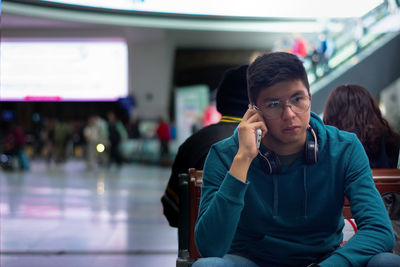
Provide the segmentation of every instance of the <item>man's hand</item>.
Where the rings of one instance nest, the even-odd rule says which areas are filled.
[[[262,132],[262,139],[268,131],[261,113],[253,108],[249,108],[243,117],[241,122],[238,127],[239,137],[239,147],[238,154],[254,159],[258,155],[258,150],[256,146],[256,130],[261,128]]]
[[[237,153],[234,159],[229,172],[234,176],[244,182],[246,182],[247,172],[250,165],[252,161],[258,154],[258,150],[256,144],[256,130],[261,128],[262,132],[261,138],[263,138],[268,131],[263,118],[260,112],[256,110],[249,106],[249,108],[243,117],[241,122],[238,127],[239,143],[239,148]]]

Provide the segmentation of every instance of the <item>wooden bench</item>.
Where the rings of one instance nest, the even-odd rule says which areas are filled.
[[[196,260],[201,257],[195,244],[194,235],[194,230],[200,202],[202,178],[202,171],[191,168],[188,174],[180,174],[179,188],[180,200],[179,231],[178,229],[179,249],[176,267],[186,266],[190,266]],[[376,187],[381,194],[388,192],[400,192],[400,169],[372,169],[374,182]],[[345,198],[345,205],[343,211],[344,218],[348,219],[352,218],[349,202]]]
[[[179,214],[178,241],[178,257],[176,267],[182,267],[191,266],[194,261],[201,257],[195,244],[194,233],[195,224],[197,219],[201,193],[202,175],[202,170],[198,170],[191,168],[188,173],[179,174],[179,197],[180,201],[179,206],[180,213]]]

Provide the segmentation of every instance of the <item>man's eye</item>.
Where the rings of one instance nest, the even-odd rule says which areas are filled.
[[[267,103],[266,107],[269,108],[274,108],[279,107],[280,103],[279,101],[275,101]]]
[[[304,97],[302,96],[296,96],[298,97],[293,97],[291,100],[292,103],[296,103],[300,102],[304,100]]]

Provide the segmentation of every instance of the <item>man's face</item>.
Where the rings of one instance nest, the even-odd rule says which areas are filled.
[[[264,137],[263,142],[268,148],[281,155],[293,154],[301,150],[304,146],[306,138],[306,133],[310,118],[310,95],[307,89],[300,79],[293,81],[289,81],[281,82],[261,90],[256,102],[256,106],[260,109],[263,115],[268,131],[267,135]],[[298,101],[304,101],[306,104],[309,103],[308,107],[305,105],[297,107],[293,104],[301,103]]]

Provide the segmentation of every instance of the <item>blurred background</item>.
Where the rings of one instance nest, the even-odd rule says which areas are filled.
[[[171,165],[180,144],[195,131],[218,120],[221,116],[215,109],[215,89],[227,68],[249,63],[259,54],[271,51],[286,51],[299,55],[308,72],[312,95],[312,111],[321,114],[327,97],[336,86],[346,83],[360,84],[369,90],[378,101],[385,117],[396,130],[400,130],[400,6],[399,0],[317,1],[313,0],[291,1],[240,0],[169,1],[145,0],[85,1],[81,0],[47,1],[32,0],[8,1],[2,0],[1,5],[0,82],[0,195],[0,258],[2,266],[48,266],[72,264],[84,266],[175,266],[178,245],[176,229],[170,228],[162,213],[160,199],[169,178]],[[168,151],[160,151],[160,140],[167,140]]]

